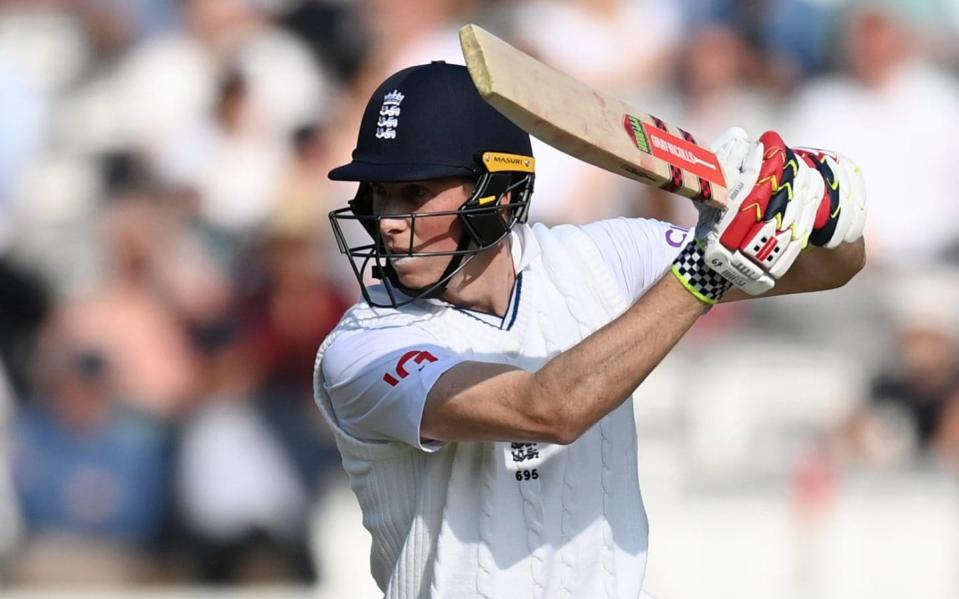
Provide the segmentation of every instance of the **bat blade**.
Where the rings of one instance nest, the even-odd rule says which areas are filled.
[[[461,48],[470,74],[481,96],[493,107],[530,134],[574,157],[620,175],[720,207],[725,205],[727,197],[725,177],[720,164],[714,153],[698,144],[692,135],[653,116],[636,110],[624,102],[589,86],[540,62],[478,26],[470,24],[460,29]]]

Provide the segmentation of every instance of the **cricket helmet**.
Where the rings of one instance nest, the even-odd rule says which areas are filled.
[[[398,307],[420,298],[439,297],[449,280],[477,254],[502,242],[517,222],[525,222],[533,187],[535,166],[529,135],[487,104],[479,95],[465,67],[436,61],[398,71],[375,90],[364,112],[352,161],[329,172],[330,179],[359,182],[358,191],[347,207],[332,211],[329,216],[339,248],[349,259],[365,299],[370,305]],[[448,212],[415,212],[404,214],[374,214],[370,183],[421,181],[449,177],[462,177],[476,181],[472,193],[457,210]],[[412,241],[418,219],[454,214],[464,226],[455,251],[437,252],[413,251]],[[391,258],[448,255],[451,260],[439,280],[421,289],[403,287],[390,263]],[[412,229],[408,251],[389,250],[380,235],[380,221],[384,218],[407,218]],[[351,243],[347,230],[350,222],[359,223],[373,242]],[[388,299],[373,298],[367,286],[367,274],[381,281]]]

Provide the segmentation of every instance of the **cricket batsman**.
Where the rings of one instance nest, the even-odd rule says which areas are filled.
[[[528,135],[482,101],[464,67],[436,62],[407,68],[389,77],[373,94],[363,116],[352,161],[329,172],[331,179],[358,182],[355,198],[329,216],[340,247],[352,264],[364,298],[349,310],[318,351],[315,372],[315,401],[332,429],[372,539],[371,573],[387,599],[487,599],[522,598],[633,599],[642,597],[649,531],[638,476],[632,394],[679,340],[714,304],[762,295],[816,291],[844,285],[864,264],[865,193],[858,168],[847,159],[828,152],[790,148],[772,131],[753,141],[740,129],[730,129],[714,144],[731,194],[727,209],[702,207],[694,232],[650,219],[616,219],[579,226],[527,225],[536,169]]]

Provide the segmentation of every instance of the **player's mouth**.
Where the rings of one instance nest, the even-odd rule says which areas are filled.
[[[390,263],[397,272],[403,274],[408,273],[416,268],[417,263],[422,262],[421,257],[402,255],[404,256],[391,256],[389,259]]]

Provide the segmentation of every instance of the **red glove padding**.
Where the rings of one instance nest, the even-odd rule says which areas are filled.
[[[720,242],[731,251],[740,250],[761,264],[774,258],[785,246],[792,234],[788,228],[783,229],[783,219],[793,191],[793,183],[798,172],[797,159],[791,150],[787,148],[780,135],[773,131],[767,131],[759,139],[764,148],[763,158],[757,183],[742,202],[739,211],[720,238]]]

